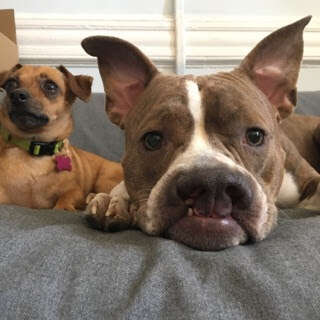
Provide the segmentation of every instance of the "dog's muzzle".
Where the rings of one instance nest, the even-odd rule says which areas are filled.
[[[36,129],[42,127],[47,124],[49,120],[48,116],[42,113],[35,105],[34,101],[26,89],[17,89],[9,93],[9,95],[11,106],[9,112],[9,116],[11,121],[16,124],[19,129],[24,130],[31,130]]]
[[[168,219],[167,227],[165,231],[165,236],[194,248],[202,250],[217,250],[243,243],[250,239],[257,240],[261,221],[266,213],[266,209],[265,196],[261,189],[250,175],[236,169],[232,169],[227,166],[222,165],[218,166],[205,168],[195,168],[177,173],[170,184],[170,192],[167,193],[166,204],[162,203],[163,212],[162,219]],[[175,200],[180,202],[185,209],[183,210],[173,210],[171,205]]]
[[[237,209],[245,210],[250,207],[252,200],[252,193],[248,179],[239,172],[230,170],[224,167],[216,167],[218,168],[203,170],[199,169],[193,170],[191,174],[182,173],[178,176],[176,186],[178,196],[191,208],[194,215],[202,217],[215,218],[223,218],[228,217]]]

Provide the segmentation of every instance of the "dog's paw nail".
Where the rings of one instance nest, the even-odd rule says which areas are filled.
[[[111,218],[115,216],[115,212],[111,210],[107,210],[105,213],[105,216]]]
[[[94,193],[89,193],[86,198],[86,204],[88,204],[95,198],[96,194]]]

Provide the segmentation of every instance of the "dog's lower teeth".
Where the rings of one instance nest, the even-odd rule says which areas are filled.
[[[194,209],[190,208],[189,207],[187,215],[189,216],[193,216],[193,210]]]

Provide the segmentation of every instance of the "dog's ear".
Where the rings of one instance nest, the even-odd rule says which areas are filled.
[[[65,75],[69,87],[73,95],[77,97],[86,102],[87,102],[91,95],[91,90],[93,78],[91,76],[81,75],[77,75],[75,76],[70,72],[63,66],[62,65],[56,68]]]
[[[303,54],[303,30],[310,20],[312,16],[308,16],[298,21],[272,33],[261,41],[245,58],[240,65],[240,70],[245,72],[251,79],[268,98],[271,103],[276,107],[282,119],[289,115],[292,111],[296,103],[297,98],[296,86]]]
[[[103,82],[106,95],[106,110],[111,121],[122,127],[124,119],[130,109],[134,107],[138,99],[150,81],[158,72],[156,68],[142,52],[132,44],[118,38],[101,36],[86,37],[82,42],[82,46],[87,53],[98,58],[98,64],[101,77]]]
[[[20,64],[16,64],[15,66],[10,69],[11,70],[5,71],[0,73],[0,86],[2,86],[8,77],[14,72],[22,67],[22,65]]]

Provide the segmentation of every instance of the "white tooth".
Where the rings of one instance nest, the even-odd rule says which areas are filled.
[[[188,216],[193,216],[193,212],[192,208],[189,208],[188,211]]]

